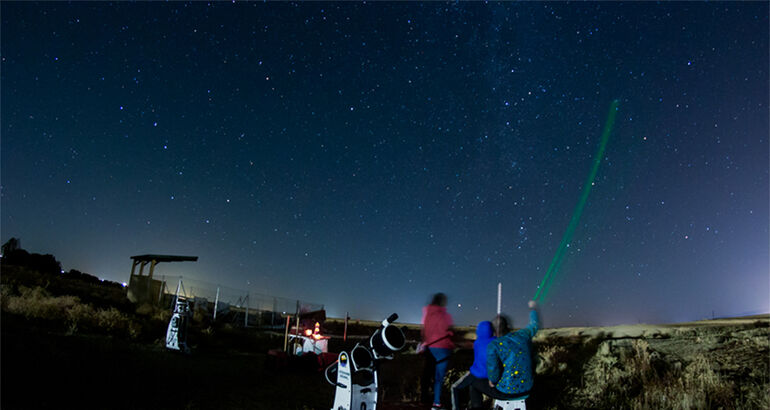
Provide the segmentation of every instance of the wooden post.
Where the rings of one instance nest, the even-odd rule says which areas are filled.
[[[152,260],[150,267],[149,274],[148,273],[149,279],[152,279],[154,270],[155,265],[156,267],[157,261],[158,260]]]
[[[497,305],[497,317],[498,317],[496,333],[497,331],[497,337],[503,336],[500,333],[500,320],[499,320],[501,313],[501,302],[502,284],[500,281],[498,284]]]
[[[162,279],[162,281],[160,286],[159,289],[158,303],[160,304],[162,301],[162,297],[165,286],[165,277],[163,274]]]
[[[287,351],[288,337],[291,316],[289,315],[287,315],[286,322],[285,334],[284,343],[284,352],[286,352]]]
[[[300,302],[298,299],[296,302],[296,336],[298,340],[300,335],[301,334],[300,325]]]

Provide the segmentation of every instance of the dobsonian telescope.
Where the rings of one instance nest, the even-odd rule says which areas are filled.
[[[395,312],[381,323],[381,327],[377,329],[368,341],[368,347],[359,343],[348,353],[344,351],[339,354],[337,362],[330,365],[325,371],[325,376],[328,382],[336,387],[334,403],[331,410],[376,410],[377,402],[378,376],[377,371],[379,362],[383,360],[391,360],[394,353],[404,348],[406,340],[403,330],[393,325],[398,316]],[[332,381],[329,374],[336,371],[336,381]]]
[[[188,302],[185,298],[177,297],[176,300],[174,312],[169,323],[166,336],[166,348],[172,350],[180,351],[186,353],[190,353],[190,350],[187,344],[187,331],[190,315],[190,311]]]

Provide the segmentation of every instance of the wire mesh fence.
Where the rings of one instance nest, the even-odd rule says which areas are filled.
[[[324,309],[324,305],[317,303],[259,293],[248,289],[240,289],[226,286],[182,276],[160,276],[161,284],[158,294],[159,302],[172,308],[177,295],[185,298],[192,303],[193,309],[203,315],[210,314],[213,320],[226,320],[245,326],[272,327],[280,327],[285,326],[284,316],[300,313],[319,311]]]

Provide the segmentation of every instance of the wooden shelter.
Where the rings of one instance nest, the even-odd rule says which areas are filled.
[[[163,282],[158,280],[153,279],[153,275],[155,267],[158,263],[165,262],[179,262],[190,261],[194,262],[198,260],[198,256],[185,256],[147,254],[143,255],[132,256],[132,266],[127,293],[128,299],[136,303],[156,303],[162,295],[163,286]],[[149,269],[146,275],[144,275],[144,268],[149,264]],[[139,266],[139,270],[136,274],[136,266]]]

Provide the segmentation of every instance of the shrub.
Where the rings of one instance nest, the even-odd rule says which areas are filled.
[[[10,312],[22,315],[28,319],[36,319],[63,320],[67,320],[67,311],[80,302],[78,298],[73,296],[66,296],[52,297],[42,287],[29,288],[21,286],[19,289],[21,295],[8,297],[7,304],[7,308]]]
[[[12,296],[11,290],[9,286],[3,284],[1,285],[0,286],[0,308],[3,310],[7,310],[8,298]]]
[[[141,335],[142,327],[138,322],[134,321],[129,321],[128,324],[128,336],[133,340],[134,340],[138,339]]]
[[[68,334],[73,334],[84,328],[92,327],[95,314],[94,310],[90,305],[82,304],[76,304],[67,311]]]
[[[97,310],[96,318],[97,324],[101,329],[105,330],[109,333],[127,331],[129,320],[127,316],[111,306],[110,308]]]
[[[139,315],[145,316],[149,316],[153,314],[155,310],[155,308],[149,303],[144,303],[137,307],[136,312]]]
[[[23,316],[27,319],[33,319],[65,323],[68,334],[74,334],[85,330],[101,332],[112,334],[126,334],[135,340],[141,333],[141,325],[133,320],[127,315],[112,307],[105,309],[98,309],[89,304],[81,303],[78,297],[72,296],[52,296],[44,289],[40,287],[30,288],[19,286],[20,295],[11,295],[6,287],[2,287],[3,310]]]
[[[155,311],[152,315],[152,319],[158,321],[166,323],[170,320],[173,313],[167,309],[160,309]]]
[[[566,345],[560,344],[556,344],[548,346],[543,346],[538,350],[538,354],[534,363],[536,368],[536,374],[542,375],[549,374],[556,374],[562,372],[566,367],[566,363],[569,363],[570,359],[570,352]]]

